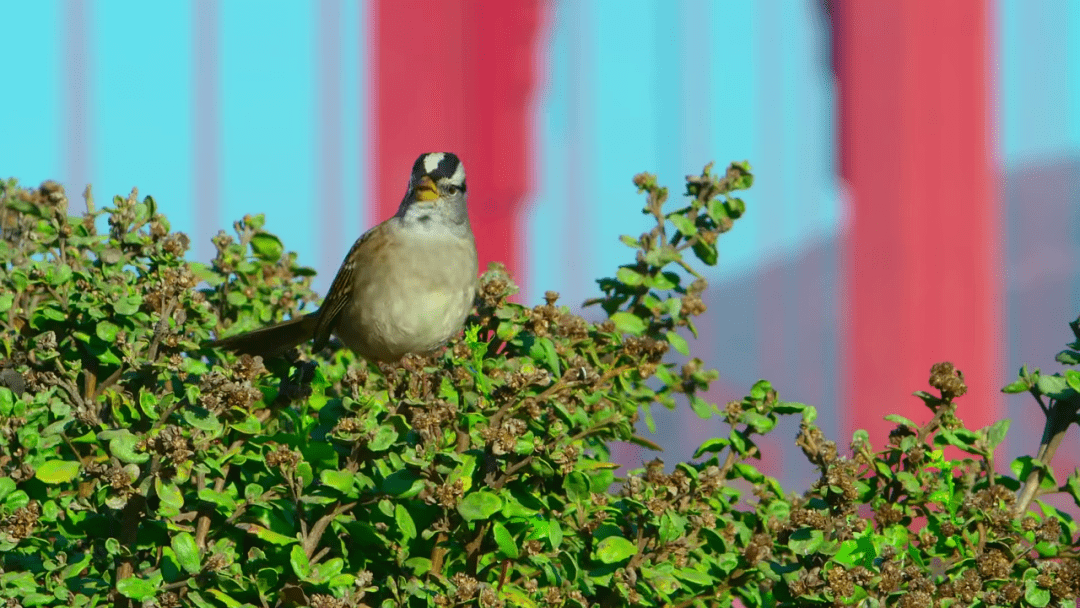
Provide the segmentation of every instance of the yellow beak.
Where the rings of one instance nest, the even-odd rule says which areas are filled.
[[[427,176],[423,176],[417,183],[414,188],[414,193],[416,200],[423,201],[430,201],[438,199],[439,195],[437,187],[431,178]]]

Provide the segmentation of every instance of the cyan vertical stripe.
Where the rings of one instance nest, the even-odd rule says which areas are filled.
[[[191,10],[186,3],[148,3],[135,0],[110,0],[94,4],[92,39],[95,68],[92,111],[95,133],[93,182],[98,204],[108,203],[113,195],[126,196],[133,187],[138,187],[140,196],[152,195],[169,218],[174,229],[193,234],[197,228],[192,201],[190,153],[193,129],[189,74],[192,70]]]
[[[322,0],[315,5],[316,15],[313,41],[316,45],[315,60],[312,67],[317,83],[314,121],[316,125],[316,186],[314,206],[318,211],[316,217],[317,249],[312,252],[317,256],[318,268],[333,268],[335,263],[340,261],[340,254],[347,236],[347,226],[342,222],[345,205],[344,196],[344,135],[345,93],[343,84],[344,34],[344,0]],[[320,286],[329,286],[330,279],[320,272]]]
[[[344,197],[340,221],[344,231],[344,249],[335,254],[330,267],[321,267],[316,287],[323,293],[328,289],[333,273],[355,239],[359,237],[368,226],[367,212],[374,204],[367,199],[365,184],[373,177],[369,160],[368,143],[372,135],[370,116],[369,48],[370,32],[366,19],[370,12],[367,7],[368,0],[346,0],[342,13],[344,31],[342,50],[341,73],[344,101],[344,115],[341,122],[343,133],[342,164],[344,168],[342,191]]]
[[[1000,74],[1000,135],[1003,163],[1011,165],[1058,157],[1076,149],[1080,140],[1072,138],[1080,126],[1072,126],[1078,121],[1070,112],[1078,102],[1071,99],[1070,92],[1080,85],[1069,82],[1069,61],[1078,54],[1069,50],[1077,48],[1078,42],[1069,42],[1069,33],[1079,25],[1069,19],[1077,13],[1076,3],[1065,0],[1048,0],[1033,3],[1020,0],[999,0],[998,7]]]
[[[714,100],[711,95],[712,79],[711,69],[717,60],[712,54],[713,36],[682,35],[677,37],[681,59],[679,102],[681,118],[680,130],[682,140],[680,166],[684,174],[697,173],[714,155],[711,128],[718,118],[711,113]],[[703,23],[707,24],[720,8],[708,0],[685,0],[678,3],[678,27],[683,32],[698,32]],[[675,180],[681,180],[684,175],[676,175]]]
[[[717,169],[722,171],[732,160],[749,160],[756,174],[759,170],[761,161],[758,133],[762,119],[775,120],[759,103],[759,72],[757,42],[761,29],[760,6],[755,3],[726,3],[714,6],[708,20],[708,30],[717,34],[709,37],[712,60],[710,67],[711,146],[712,150],[711,160],[715,160]],[[746,199],[752,209],[738,224],[738,229],[724,235],[718,242],[721,266],[709,276],[726,281],[748,271],[759,259],[755,225],[764,214],[760,212],[762,194],[756,185]]]
[[[7,24],[4,35],[5,55],[1,62],[7,83],[13,88],[0,98],[0,126],[5,142],[0,148],[0,180],[15,176],[23,186],[36,186],[46,179],[66,180],[63,151],[68,143],[63,117],[66,85],[63,46],[60,41],[43,38],[42,33],[48,31],[61,31],[61,11],[67,4],[56,0],[48,2],[10,2],[4,8],[4,20]]]
[[[1066,3],[1066,11],[1063,23],[1065,32],[1066,55],[1065,62],[1067,88],[1066,93],[1067,114],[1070,118],[1066,129],[1070,154],[1075,154],[1080,147],[1080,2],[1073,1]]]
[[[543,66],[534,97],[533,125],[536,164],[529,170],[532,187],[523,220],[527,242],[524,250],[530,253],[527,285],[521,285],[523,302],[536,301],[538,295],[557,286],[556,280],[565,255],[563,251],[564,244],[559,235],[565,224],[567,206],[561,202],[567,187],[565,177],[567,151],[564,146],[567,138],[569,108],[565,88],[569,67],[568,48],[569,26],[566,16],[572,9],[565,0],[553,0],[551,10],[552,16],[547,32],[542,32],[537,44],[537,64]],[[545,257],[535,253],[546,249],[548,253]]]
[[[593,168],[596,151],[591,104],[582,103],[593,95],[595,64],[594,45],[591,37],[594,15],[589,4],[568,0],[555,0],[550,32],[543,38],[541,56],[548,60],[535,102],[538,164],[533,173],[534,190],[526,221],[531,259],[527,285],[523,285],[526,302],[536,302],[546,290],[560,291],[566,304],[576,307],[589,292],[584,284],[589,276],[582,260],[589,255],[588,244],[591,227],[602,218],[595,203]]]
[[[589,251],[582,262],[585,269],[584,294],[590,296],[597,293],[594,280],[602,276],[612,276],[617,266],[633,259],[632,252],[617,241],[620,234],[639,235],[647,225],[647,219],[640,214],[644,199],[635,192],[631,179],[634,174],[643,171],[658,172],[662,182],[670,183],[671,174],[657,162],[660,157],[679,156],[665,138],[671,133],[661,131],[658,109],[674,97],[659,80],[661,65],[657,53],[662,25],[657,20],[674,9],[674,3],[660,3],[649,0],[608,1],[589,3],[594,12],[592,18],[596,56],[593,80],[595,91],[589,102],[592,106],[595,153],[589,175],[596,198],[592,202],[596,221],[588,226]],[[678,70],[677,64],[666,67]]]
[[[225,227],[246,214],[267,213],[267,229],[282,237],[288,248],[300,252],[300,264],[315,266],[319,260],[316,229],[321,208],[316,180],[316,83],[315,60],[316,4],[298,1],[267,3],[248,0],[237,0],[219,4],[221,27],[220,57],[222,189],[218,223]]]

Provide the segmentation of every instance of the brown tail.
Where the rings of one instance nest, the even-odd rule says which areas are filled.
[[[264,328],[210,342],[207,346],[225,349],[241,354],[257,355],[267,359],[279,356],[301,344],[312,339],[317,323],[316,312],[307,315]]]

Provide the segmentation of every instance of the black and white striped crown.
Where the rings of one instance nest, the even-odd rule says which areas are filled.
[[[441,179],[446,178],[454,185],[465,186],[465,173],[463,165],[455,154],[447,152],[431,152],[429,153],[421,154],[413,165],[411,179],[413,183],[425,175],[437,182]]]

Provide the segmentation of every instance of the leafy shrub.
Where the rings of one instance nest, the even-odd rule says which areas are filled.
[[[215,236],[216,257],[207,265],[184,261],[188,238],[172,232],[151,198],[119,197],[99,212],[88,191],[86,215],[68,216],[66,194],[53,182],[28,191],[9,181],[0,192],[0,490],[0,596],[11,606],[518,606],[730,606],[736,598],[744,605],[1049,605],[1075,598],[1080,587],[1072,518],[1035,498],[1059,488],[1048,463],[1077,410],[1080,374],[1046,375],[1025,370],[1007,392],[1031,391],[1052,422],[1038,456],[1012,463],[1019,480],[995,473],[993,455],[1009,424],[969,431],[955,417],[956,400],[965,390],[962,374],[947,363],[933,366],[930,382],[937,394],[919,393],[933,414],[925,425],[901,419],[886,448],[875,452],[863,431],[855,434],[849,459],[816,428],[814,407],[783,401],[765,380],[722,408],[701,397],[718,374],[696,359],[674,363],[672,349],[686,355],[705,284],[690,261],[716,263],[716,241],[745,211],[735,193],[752,184],[748,165],[735,162],[722,174],[688,176],[685,205],[666,211],[667,193],[648,173],[634,177],[653,226],[637,238],[622,237],[635,259],[599,283],[606,320],[593,324],[558,305],[554,292],[533,308],[506,301],[516,288],[498,266],[488,271],[466,333],[437,356],[406,358],[399,366],[369,365],[338,348],[266,362],[203,349],[210,335],[248,330],[313,304],[310,271],[252,216],[235,224],[236,237]],[[652,446],[634,427],[655,403],[724,418],[732,430],[700,446],[697,463],[679,463],[668,473],[658,459],[618,479],[608,449],[617,440]],[[761,455],[753,437],[768,434],[785,414],[802,416],[797,442],[821,476],[809,493],[792,496],[749,462]],[[1080,481],[1074,473],[1060,488],[1077,500]],[[951,444],[971,456],[947,460],[940,449]],[[1058,357],[1075,366],[1080,344]]]

